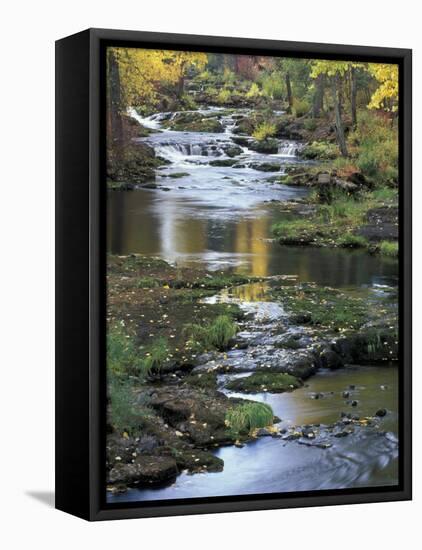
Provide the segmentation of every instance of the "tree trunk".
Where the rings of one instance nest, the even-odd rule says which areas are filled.
[[[119,68],[117,59],[115,53],[111,47],[108,53],[109,84],[108,103],[109,120],[110,126],[109,133],[112,142],[116,142],[120,144],[123,140],[123,123],[121,115],[121,89]]]
[[[351,67],[350,80],[350,92],[351,108],[352,126],[355,130],[357,126],[357,111],[356,102],[357,92],[356,75],[356,71],[355,67]]]
[[[292,113],[293,107],[293,100],[291,84],[289,72],[286,72],[285,78],[287,94],[288,106],[288,113]]]
[[[179,77],[177,85],[177,96],[179,99],[183,97],[184,91],[184,87],[185,79],[183,73],[179,76]]]
[[[341,155],[344,157],[348,157],[348,154],[345,136],[343,123],[342,118],[342,113],[341,104],[339,96],[339,78],[337,73],[332,79],[332,92],[334,105],[335,117],[335,123],[337,140]]]
[[[312,113],[312,117],[315,118],[319,117],[321,112],[323,109],[323,100],[325,83],[324,80],[324,75],[320,74],[317,78],[316,83],[316,88],[313,99]]]

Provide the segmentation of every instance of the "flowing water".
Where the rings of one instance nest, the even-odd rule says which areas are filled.
[[[254,276],[287,276],[298,282],[309,282],[341,288],[361,289],[373,295],[397,283],[397,265],[395,261],[355,250],[282,247],[272,239],[271,225],[290,213],[283,210],[283,201],[304,197],[308,191],[302,188],[293,188],[269,181],[270,176],[282,174],[286,165],[299,162],[295,155],[301,144],[280,140],[278,154],[261,156],[244,146],[236,161],[241,167],[209,165],[210,161],[228,158],[225,151],[233,142],[234,116],[221,113],[221,120],[226,132],[217,134],[163,130],[142,139],[154,147],[155,152],[172,162],[159,171],[156,182],[159,188],[109,192],[107,221],[109,253],[120,254],[137,253],[158,256],[176,265],[185,266],[196,265],[211,270],[229,269]],[[110,502],[246,494],[371,486],[397,484],[398,468],[397,366],[356,366],[332,372],[320,370],[305,386],[291,393],[277,394],[256,394],[246,397],[269,403],[282,420],[281,427],[315,423],[327,424],[336,421],[346,402],[340,394],[351,385],[356,386],[354,393],[359,403],[355,413],[362,416],[371,415],[379,408],[385,407],[389,414],[379,422],[382,435],[363,430],[353,436],[338,439],[330,449],[309,448],[295,442],[265,437],[248,444],[244,448],[224,447],[215,452],[225,463],[224,472],[179,476],[173,486],[157,489],[131,490],[124,494],[108,496]],[[215,300],[235,300],[251,313],[254,325],[244,327],[245,332],[258,329],[255,356],[264,355],[272,343],[266,334],[273,322],[279,322],[284,313],[278,304],[267,302],[262,284],[258,283],[221,293]],[[160,113],[146,119],[132,113],[141,123],[153,129],[160,129],[162,120],[171,117],[172,113]],[[228,354],[228,361],[242,363],[254,361],[250,350],[234,350]],[[274,174],[256,170],[258,164],[269,163],[280,166]],[[317,392],[324,392],[324,398],[318,400],[310,398]],[[168,177],[181,172],[186,175],[175,178]]]
[[[327,449],[303,446],[294,441],[284,441],[266,436],[248,444],[243,448],[223,447],[215,454],[224,460],[224,472],[189,475],[182,473],[172,486],[158,489],[131,489],[127,493],[110,497],[112,502],[140,500],[255,494],[269,492],[285,492],[389,485],[397,482],[398,471],[397,420],[397,369],[389,367],[353,367],[334,372],[321,371],[308,381],[308,385],[291,393],[277,394],[258,394],[247,397],[269,403],[275,412],[286,424],[328,422],[338,420],[339,412],[345,404],[339,393],[352,384],[356,385],[355,394],[362,404],[357,408],[357,414],[372,414],[381,403],[389,410],[389,414],[381,421],[380,429],[387,431],[387,436],[363,432],[353,436],[335,439],[334,445]],[[311,393],[320,391],[335,393],[318,400],[310,398]]]

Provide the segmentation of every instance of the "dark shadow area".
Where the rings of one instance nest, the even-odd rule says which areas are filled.
[[[25,494],[30,497],[34,499],[51,508],[54,508],[55,504],[55,493],[52,491],[27,491]]]

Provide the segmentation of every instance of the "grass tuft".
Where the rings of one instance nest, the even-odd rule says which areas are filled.
[[[226,424],[231,431],[236,434],[247,434],[255,429],[273,425],[274,415],[272,409],[269,405],[257,402],[238,405],[238,406],[229,410],[226,415]]]
[[[194,348],[198,350],[203,350],[215,348],[221,351],[223,351],[227,349],[231,341],[236,334],[238,329],[237,326],[228,315],[218,315],[211,323],[206,325],[190,324],[185,326],[184,331],[189,339],[189,344]]]
[[[394,241],[382,241],[380,244],[379,248],[380,254],[390,257],[397,257],[399,252],[398,242]]]
[[[168,356],[169,351],[168,348],[168,341],[164,338],[158,338],[152,345],[147,353],[145,357],[142,361],[141,376],[156,376],[161,374],[163,368]]]
[[[148,403],[146,399],[136,400],[132,385],[128,382],[123,382],[119,379],[112,376],[110,379],[108,389],[108,395],[110,403],[108,419],[108,422],[115,431],[121,434],[125,432],[130,435],[139,434],[146,420],[154,415],[153,411],[148,407]]]

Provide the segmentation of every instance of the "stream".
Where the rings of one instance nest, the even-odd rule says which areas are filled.
[[[292,247],[282,247],[272,239],[271,225],[290,213],[282,209],[283,201],[305,197],[308,191],[267,181],[273,174],[251,167],[268,162],[279,164],[281,174],[285,165],[300,162],[295,154],[301,144],[280,140],[278,154],[261,155],[245,147],[237,159],[242,168],[209,165],[211,160],[228,158],[224,149],[233,142],[234,115],[223,114],[220,119],[226,131],[217,134],[164,130],[140,139],[154,147],[156,154],[172,161],[157,173],[158,189],[141,189],[133,191],[109,191],[107,207],[108,252],[122,255],[134,253],[158,256],[174,265],[202,267],[213,271],[229,269],[239,273],[260,277],[284,276],[294,282],[309,282],[367,293],[374,297],[380,292],[397,285],[398,270],[396,261],[356,250]],[[330,448],[322,449],[264,436],[239,448],[234,446],[219,448],[215,454],[224,460],[224,472],[189,475],[183,472],[171,486],[154,489],[130,489],[127,493],[108,495],[109,502],[118,502],[298,491],[391,485],[398,482],[398,372],[396,366],[355,366],[333,371],[321,369],[295,392],[279,394],[261,393],[247,395],[224,391],[228,394],[269,403],[281,421],[280,428],[308,424],[328,424],[337,421],[341,410],[347,410],[342,392],[352,386],[358,405],[352,413],[370,417],[379,407],[387,408],[388,414],[379,421],[379,433],[360,429],[351,437],[338,438]],[[253,343],[249,348],[230,350],[225,360],[253,369],[255,363],[274,351],[273,327],[283,321],[284,313],[279,304],[267,301],[265,283],[254,283],[223,292],[207,300],[236,302],[249,314],[239,336]],[[159,130],[163,117],[172,115],[160,113],[144,119],[131,112],[144,126]],[[324,393],[324,399],[312,399],[318,393]],[[279,350],[285,354],[299,353],[292,350]],[[218,108],[208,108],[204,112],[218,112]],[[219,378],[221,385],[225,381],[223,373]],[[186,174],[174,179],[171,174]],[[210,368],[209,361],[203,367]]]

